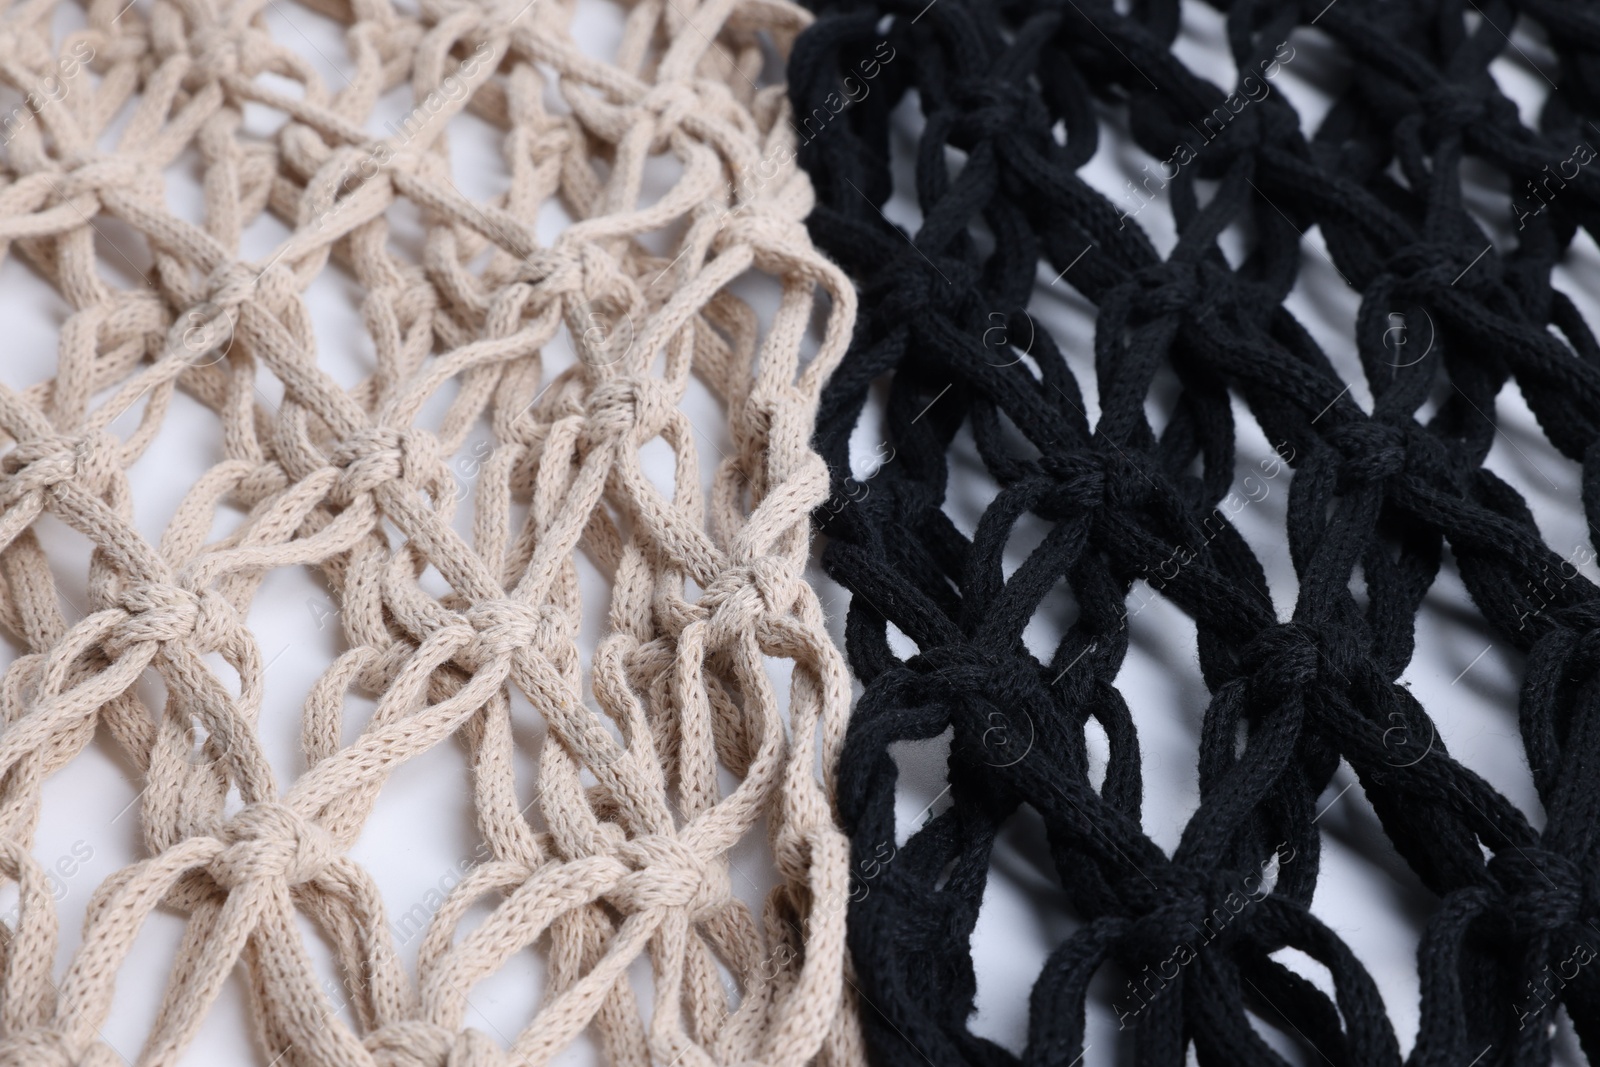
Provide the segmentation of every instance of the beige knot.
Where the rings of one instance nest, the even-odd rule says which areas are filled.
[[[606,380],[594,387],[586,401],[588,416],[584,439],[589,448],[599,447],[617,439],[636,446],[657,436],[670,420],[676,410],[677,396],[670,382],[652,378],[619,377]]]
[[[620,361],[632,351],[636,335],[632,304],[624,303],[607,297],[596,300],[585,300],[569,303],[565,317],[579,360],[591,367],[609,366]]]
[[[718,88],[726,92],[726,87],[714,83],[698,82],[691,84],[668,82],[655,85],[637,102],[637,107],[655,115],[655,143],[660,144],[691,115],[711,116],[726,110],[727,100],[710,100]]]
[[[340,857],[340,852],[332,837],[317,824],[303,818],[291,808],[276,802],[264,802],[247,806],[225,825],[218,837],[228,845],[208,866],[207,872],[219,886],[228,889],[255,882],[278,880],[292,887],[313,881]]]
[[[0,1038],[0,1067],[77,1067],[80,1058],[63,1036],[51,1030],[33,1027]]]
[[[115,657],[128,647],[148,642],[166,642],[192,639],[197,651],[212,651],[222,646],[237,626],[236,612],[220,594],[209,590],[201,594],[168,583],[141,583],[123,593],[119,604],[129,615],[128,619],[116,626],[105,642],[107,652]]]
[[[767,452],[773,440],[786,439],[786,432],[810,433],[809,416],[796,414],[810,411],[810,406],[801,391],[790,385],[779,384],[775,386],[758,386],[747,399],[743,409],[734,416],[732,428],[735,443],[740,449],[761,453]]]
[[[581,291],[583,280],[583,265],[580,252],[569,244],[558,241],[553,248],[538,250],[526,258],[513,275],[513,281],[532,287],[541,304],[547,300]]]
[[[53,185],[63,199],[73,199],[82,194],[90,194],[98,199],[102,190],[122,191],[149,186],[151,173],[147,166],[131,156],[109,156],[96,153],[83,155],[78,163],[60,177]]]
[[[204,284],[207,295],[206,302],[224,312],[234,311],[247,303],[259,304],[275,313],[295,297],[295,275],[287,265],[275,260],[264,268],[258,268],[248,263],[228,262],[219,267],[208,276]]]
[[[113,477],[121,468],[121,442],[105,431],[92,431],[81,436],[55,434],[20,442],[0,460],[0,509],[7,508],[30,492],[49,490],[58,485],[69,483],[96,496],[103,496]]]
[[[758,251],[758,263],[766,260],[762,253],[771,253],[793,261],[793,249],[808,247],[809,238],[804,224],[793,218],[765,211],[753,202],[725,215],[714,240],[713,249],[720,252],[729,248],[750,247]],[[780,272],[789,264],[777,265]]]
[[[725,647],[752,631],[760,619],[789,613],[800,593],[801,583],[790,564],[779,557],[763,556],[743,566],[733,567],[719,575],[701,597],[698,606],[709,615],[710,626],[709,642],[714,647]]]
[[[471,1029],[455,1033],[441,1026],[420,1020],[408,1020],[387,1024],[365,1037],[363,1044],[378,1067],[500,1067],[507,1062],[507,1057],[493,1041],[481,1032]]]
[[[625,319],[631,340],[632,309],[641,302],[639,290],[609,251],[594,241],[569,239],[562,237],[551,248],[538,250],[523,261],[512,280],[532,287],[534,307],[543,307],[557,299],[565,302],[568,325],[578,343],[580,357],[584,356],[582,341],[592,339],[597,326],[609,334]]]
[[[199,29],[189,38],[189,48],[192,58],[190,77],[200,82],[213,82],[239,72],[241,47],[238,37],[216,24]]]
[[[725,863],[719,859],[708,861],[674,836],[648,835],[626,841],[616,849],[614,856],[630,869],[606,895],[608,900],[626,915],[654,909],[686,909],[695,922],[704,919],[730,900],[731,886]]]
[[[460,656],[461,661],[474,670],[486,663],[508,659],[519,649],[550,650],[559,639],[557,628],[548,611],[515,600],[499,599],[481,602],[465,612],[463,618],[475,633],[472,643]]]
[[[205,281],[206,298],[177,314],[168,333],[167,352],[186,353],[191,366],[206,367],[218,363],[228,354],[232,346],[241,308],[247,304],[258,304],[274,314],[294,298],[293,273],[285,266],[276,262],[261,270],[246,264],[229,262],[216,269]]]
[[[372,427],[358,432],[336,445],[329,458],[332,464],[343,471],[330,495],[336,504],[346,504],[389,483],[403,481],[413,489],[427,491],[439,499],[447,483],[453,485],[449,471],[440,456],[435,438],[425,431],[411,429],[403,430],[387,427]]]
[[[795,386],[783,383],[759,385],[753,389],[736,421],[735,432],[741,435],[737,440],[755,442],[764,448],[782,429],[781,420],[787,419],[792,427],[796,424],[796,413],[810,410],[805,394]],[[810,434],[810,418],[802,415],[798,421],[801,432]]]

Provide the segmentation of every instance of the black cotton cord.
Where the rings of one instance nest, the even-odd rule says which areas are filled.
[[[1247,1009],[1308,1044],[1312,1063],[1399,1064],[1399,1046],[1373,980],[1339,937],[1309,913],[1320,862],[1316,803],[1342,759],[1353,768],[1389,839],[1436,898],[1418,954],[1422,1028],[1407,1062],[1422,1067],[1550,1063],[1553,1013],[1564,1006],[1591,1061],[1600,1058],[1600,967],[1561,967],[1600,924],[1600,592],[1542,538],[1520,494],[1486,469],[1497,394],[1513,379],[1554,447],[1582,466],[1583,506],[1592,534],[1600,517],[1600,344],[1550,277],[1581,229],[1600,234],[1600,172],[1574,153],[1600,144],[1600,5],[1559,0],[1240,0],[1223,8],[1239,84],[1225,89],[1196,76],[1174,54],[1178,0],[1030,0],[815,0],[819,20],[798,41],[789,72],[802,160],[818,192],[812,235],[853,276],[863,296],[854,344],[823,396],[816,440],[834,475],[835,497],[819,511],[826,569],[851,592],[845,640],[865,692],[854,713],[839,775],[839,801],[861,886],[848,923],[871,1055],[882,1065],[1011,1064],[1019,1058],[968,1029],[976,988],[970,945],[998,830],[1025,804],[1044,820],[1054,873],[1082,927],[1051,954],[1033,988],[1025,1065],[1064,1067],[1082,1054],[1089,980],[1107,966],[1117,977],[1118,1050],[1096,1048],[1085,1062],[1151,1065],[1283,1065],[1246,1018]],[[1451,709],[1422,707],[1397,680],[1413,656],[1416,615],[1448,547],[1489,628],[1526,657],[1516,717],[1545,814],[1544,829],[1450,755],[1436,726]],[[1207,690],[1198,761],[1201,802],[1170,857],[1142,830],[1140,741],[1114,681],[1127,653],[1132,584],[1141,577],[1194,620]],[[1240,398],[1292,468],[1286,536],[1299,584],[1291,618],[1277,617],[1257,558],[1229,521],[1242,495],[1230,398]],[[1361,306],[1351,329],[1373,407],[1363,411],[1320,347],[1285,308],[1313,225]],[[1164,260],[1144,234],[1135,200],[1105,198],[1076,174],[1097,150],[1107,109],[1156,160],[1180,240]],[[893,744],[950,730],[950,805],[895,852]],[[1097,309],[1092,369],[1101,413],[1090,427],[1080,385],[1055,341],[1024,312],[1039,277],[1071,287]],[[1487,72],[1515,25],[1540,27],[1557,55],[1548,102],[1530,128]],[[1320,33],[1346,69],[1310,139],[1272,74]],[[999,491],[969,539],[945,516],[953,440],[965,425]],[[849,440],[881,382],[887,448],[865,494],[849,476]],[[1510,183],[1499,221],[1513,236],[1497,248],[1462,199],[1465,161]],[[1061,581],[1079,612],[1047,663],[1024,646],[1022,630]],[[908,234],[885,218],[897,158],[914,162],[920,225]],[[1396,313],[1432,334],[1428,357],[1403,360],[1385,340]],[[1303,950],[1332,974],[1334,998],[1270,957],[1285,946]],[[1001,555],[1026,515],[1050,532],[1008,578]],[[1084,724],[1094,717],[1111,741],[1103,783],[1091,781]],[[1158,434],[1145,413],[1163,371],[1180,383]],[[1231,267],[1218,236],[1240,223],[1248,255]],[[891,621],[918,649],[902,658],[887,639]]]

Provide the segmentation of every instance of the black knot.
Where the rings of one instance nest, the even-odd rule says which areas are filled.
[[[1277,690],[1308,687],[1316,681],[1320,673],[1320,659],[1314,636],[1298,623],[1278,624],[1264,630],[1243,649],[1240,662],[1244,674]]]
[[[1511,847],[1494,854],[1487,867],[1504,894],[1506,910],[1519,932],[1526,934],[1559,930],[1576,922],[1582,914],[1584,902],[1584,878],[1577,865],[1559,853],[1535,847]]]
[[[970,271],[964,269],[964,264],[917,248],[902,246],[906,253],[894,267],[884,272],[882,285],[863,293],[863,307],[877,307],[876,316],[879,322],[896,325],[904,323],[914,328],[932,321],[957,322],[962,320],[971,299]]]
[[[1400,428],[1369,420],[1364,420],[1344,425],[1332,435],[1333,441],[1345,458],[1341,473],[1341,488],[1349,488],[1348,483],[1369,484],[1402,472],[1407,464],[1407,436]]]
[[[1096,453],[1079,451],[1070,453],[1048,452],[1040,456],[1040,466],[1055,483],[1036,508],[1041,518],[1058,521],[1076,517],[1099,506],[1106,495],[1108,487],[1107,463]]]
[[[1032,751],[1040,724],[1034,714],[1041,684],[1038,663],[1007,653],[992,653],[967,644],[934,647],[911,660],[909,665],[924,673],[926,699],[941,701],[950,708],[953,731],[952,757],[968,764],[1001,768],[1013,766]]]
[[[1258,153],[1267,148],[1278,148],[1295,155],[1303,155],[1303,141],[1297,113],[1277,99],[1268,98],[1255,102],[1247,102],[1240,112],[1206,143],[1205,149],[1197,156],[1200,176],[1213,179],[1221,177],[1241,155]],[[1201,128],[1210,136],[1211,124],[1206,122]]]
[[[1502,277],[1501,265],[1497,254],[1490,245],[1450,245],[1434,242],[1419,241],[1397,252],[1386,262],[1383,271],[1396,279],[1395,292],[1401,298],[1417,299],[1452,288],[1476,291],[1498,285]]]
[[[1564,562],[1561,568],[1549,570],[1543,580],[1533,579],[1525,583],[1523,607],[1518,616],[1518,633],[1533,636],[1528,655],[1557,672],[1566,693],[1575,693],[1589,688],[1600,673],[1600,604],[1587,600],[1574,603],[1561,603],[1566,573],[1577,577],[1576,568]]]
[[[1298,148],[1304,141],[1298,113],[1279,98],[1264,101],[1262,106],[1256,109],[1259,115],[1260,139],[1263,146],[1279,146],[1287,148]]]
[[[1133,274],[1131,281],[1139,290],[1135,300],[1138,311],[1150,317],[1183,312],[1206,296],[1206,279],[1199,264],[1167,261],[1140,269]]]
[[[1095,443],[1102,448],[1099,457],[1105,473],[1104,488],[1104,503],[1113,509],[1128,510],[1144,506],[1159,494],[1156,486],[1163,484],[1167,476],[1165,471],[1141,458],[1137,459],[1112,442],[1098,436]]]
[[[1130,917],[1136,919],[1129,932],[1127,946],[1136,954],[1171,953],[1175,945],[1185,944],[1195,951],[1215,941],[1229,942],[1246,930],[1268,889],[1262,873],[1171,866],[1129,879],[1119,896]]]
[[[1459,129],[1484,120],[1489,110],[1489,99],[1484,87],[1462,85],[1449,82],[1442,82],[1420,92],[1418,100],[1425,115],[1433,126],[1450,129]]]
[[[1600,674],[1600,601],[1585,600],[1569,604],[1556,604],[1557,596],[1548,597],[1548,607],[1543,607],[1544,597],[1534,602],[1525,619],[1530,623],[1535,613],[1549,616],[1555,636],[1564,631],[1563,639],[1570,641],[1562,676],[1570,682],[1584,684]],[[1545,587],[1556,593],[1576,579],[1579,573],[1571,562],[1563,561],[1545,580]]]
[[[1437,483],[1460,486],[1471,471],[1460,455],[1455,452],[1438,436],[1416,425],[1407,425],[1402,428],[1402,438],[1405,455],[1405,471]]]
[[[1568,662],[1566,675],[1569,680],[1588,679],[1600,672],[1600,629],[1591,625],[1586,626],[1573,646]],[[1579,620],[1589,625],[1596,614],[1600,614],[1600,607],[1586,600],[1582,605],[1568,611],[1564,617]]]
[[[938,688],[948,691],[983,693],[988,687],[990,677],[997,672],[998,661],[997,657],[981,649],[965,643],[932,647],[912,658],[907,664],[920,672]]]
[[[978,140],[1009,135],[1028,128],[1048,128],[1048,117],[1034,94],[1008,81],[965,79],[956,83],[951,94],[952,103],[960,110],[952,130],[952,140],[958,143],[970,143]]]

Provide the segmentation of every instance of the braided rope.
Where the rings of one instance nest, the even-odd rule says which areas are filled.
[[[630,7],[612,62],[584,54],[570,32],[575,4],[320,2],[316,11],[343,24],[349,74],[336,92],[268,29],[263,3],[155,2],[86,4],[63,38],[58,3],[12,4],[0,26],[0,81],[30,96],[6,127],[0,251],[18,250],[70,303],[53,378],[27,388],[0,385],[0,428],[14,444],[0,457],[0,621],[25,650],[0,681],[0,871],[22,895],[16,923],[0,928],[0,1062],[34,1066],[123,1063],[99,1035],[130,948],[157,907],[185,915],[185,937],[137,1062],[173,1063],[191,1043],[228,976],[242,966],[264,1063],[420,1067],[545,1063],[587,1031],[616,1065],[859,1062],[843,992],[846,849],[828,800],[850,689],[802,570],[828,472],[808,445],[819,389],[846,344],[855,294],[805,237],[811,187],[795,165],[782,88],[756,88],[766,46],[784,53],[810,17],[782,0],[642,0]],[[400,964],[376,882],[348,853],[390,776],[407,761],[454,740],[468,753],[480,856],[430,919],[414,977]],[[33,844],[43,786],[104,728],[144,779],[137,810],[148,856],[100,884],[66,973],[53,972],[58,921]],[[303,698],[303,773],[268,764],[260,739],[265,667],[245,615],[264,579],[278,568],[314,568],[334,594],[347,647]],[[148,449],[179,389],[213,414],[219,452],[155,545],[134,529],[128,468]],[[304,293],[335,268],[356,281],[373,354],[371,376],[346,389],[319,362]],[[464,1024],[468,991],[530,945],[546,958],[548,983],[508,1049]],[[490,202],[471,201],[453,185],[445,131],[466,110],[497,129],[509,186]],[[34,526],[50,514],[93,543],[87,612],[65,612]],[[694,374],[725,408],[731,445],[706,496],[683,397]],[[731,895],[728,851],[764,831],[778,877],[758,916]],[[589,670],[579,660],[578,551],[611,580],[611,597]],[[107,282],[97,222],[118,219],[154,259],[143,286]],[[513,777],[514,692],[529,700],[547,729],[534,790]],[[300,920],[310,921],[332,947],[357,1025],[338,1018],[313,969]],[[458,484],[447,463],[486,425],[493,448],[477,451],[470,537],[455,531]],[[163,173],[188,158],[203,168],[203,223],[169,211]],[[417,107],[387,138],[367,132],[379,96],[409,84]],[[292,230],[269,256],[240,259],[241,233],[268,212]],[[752,272],[781,291],[766,324],[731,288]],[[423,219],[419,257],[392,240],[392,209],[407,202]],[[640,450],[664,443],[674,458],[670,496],[646,477]],[[645,166],[667,156],[681,169],[661,196],[646,196]],[[576,220],[546,246],[534,224],[549,203]],[[641,956],[650,960],[653,1002],[639,1004],[626,971]],[[566,335],[581,359],[554,374],[542,350]],[[801,358],[819,295],[828,307],[820,350]],[[247,132],[246,104],[274,117],[270,137]],[[786,698],[768,676],[769,659],[793,666]],[[165,702],[148,707],[139,678],[159,677]],[[372,714],[351,722],[349,694],[375,700]],[[451,592],[431,596],[419,579],[431,567]],[[130,410],[138,427],[122,438],[108,428]],[[223,508],[244,518],[216,534]],[[114,118],[132,114],[103,151]]]
[[[1311,913],[1321,857],[1317,802],[1342,761],[1353,769],[1386,834],[1435,900],[1418,955],[1421,1031],[1406,1061],[1418,1067],[1550,1063],[1556,1011],[1565,1008],[1591,1060],[1600,1054],[1600,969],[1573,965],[1600,925],[1598,590],[1577,568],[1594,556],[1550,547],[1520,494],[1486,468],[1501,388],[1515,383],[1553,448],[1580,467],[1591,544],[1600,519],[1600,343],[1552,277],[1581,229],[1599,234],[1600,177],[1593,171],[1600,8],[1555,0],[1267,0],[1222,4],[1237,83],[1227,90],[1193,74],[1173,52],[1179,0],[824,0],[789,69],[797,116],[809,116],[886,41],[897,57],[865,96],[800,149],[819,194],[812,235],[859,283],[864,309],[850,350],[825,392],[817,433],[837,494],[820,512],[828,571],[853,593],[846,628],[850,662],[865,684],[841,759],[839,804],[858,868],[874,879],[849,916],[869,1049],[880,1064],[1080,1063],[1091,980],[1111,976],[1120,1030],[1083,1063],[1284,1065],[1247,1016],[1249,1010],[1301,1044],[1307,1063],[1398,1065],[1400,1047],[1374,980],[1341,938]],[[1413,656],[1418,608],[1446,565],[1458,571],[1488,631],[1525,657],[1517,715],[1544,825],[1449,754],[1449,704],[1424,708],[1399,679]],[[1171,855],[1145,833],[1140,738],[1115,682],[1128,651],[1133,584],[1141,578],[1195,621],[1207,702],[1197,762],[1200,802]],[[1081,928],[1052,951],[1033,988],[1026,1047],[1020,1057],[969,1030],[977,988],[970,948],[998,831],[1025,804],[1044,819],[1053,874]],[[1260,561],[1229,519],[1281,464],[1240,472],[1236,453],[1238,412],[1247,411],[1292,469],[1285,535],[1299,583],[1289,619],[1275,611]],[[1365,382],[1349,382],[1284,306],[1315,228],[1361,305],[1349,334]],[[951,804],[895,850],[893,745],[949,731]],[[1553,86],[1534,126],[1524,124],[1489,72],[1518,22],[1540,26],[1559,63],[1539,65]],[[1331,44],[1332,108],[1310,127],[1281,92],[1262,92],[1313,26]],[[1137,197],[1103,197],[1081,178],[1111,114],[1159,164]],[[1097,312],[1091,364],[1024,318],[1037,277],[1074,288]],[[969,536],[946,513],[954,440],[965,426],[999,491]],[[850,479],[850,437],[871,409],[881,409],[892,457],[859,494]],[[1022,632],[1061,583],[1077,605],[1053,654],[1033,655]],[[914,163],[918,223],[907,235],[884,216],[899,158]],[[1400,358],[1386,339],[1396,313],[1433,330],[1428,358]],[[1049,530],[1009,574],[1003,551],[1029,515]],[[1271,955],[1289,947],[1326,968],[1331,994]],[[1092,717],[1110,740],[1103,781],[1093,776],[1084,726]],[[1168,202],[1177,244],[1163,259],[1144,231]],[[1503,191],[1464,199],[1468,164]],[[1082,381],[1093,381],[1100,415],[1088,420]],[[916,646],[898,655],[889,623]],[[907,148],[906,111],[922,123]],[[1223,255],[1230,227],[1244,252]]]

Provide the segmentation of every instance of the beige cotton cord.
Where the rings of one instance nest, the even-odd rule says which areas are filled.
[[[0,614],[22,652],[0,681],[0,874],[21,896],[15,923],[0,928],[0,1065],[121,1064],[101,1034],[118,981],[165,984],[136,1063],[177,1063],[233,973],[244,976],[257,1045],[234,1062],[421,1067],[544,1064],[587,1033],[612,1065],[862,1063],[844,972],[848,852],[828,799],[849,700],[849,680],[804,573],[811,510],[828,495],[827,471],[808,445],[818,390],[847,343],[854,292],[806,238],[811,187],[795,167],[782,87],[756,88],[769,49],[782,57],[808,17],[786,0],[639,0],[609,60],[584,54],[573,36],[574,0],[512,4],[317,0],[315,12],[344,26],[343,83],[332,89],[269,16],[306,17],[288,0],[97,0],[82,7],[36,0],[0,12],[0,81],[30,96],[5,125],[0,252],[18,251],[69,305],[52,380],[0,389]],[[349,853],[394,770],[436,745],[466,750],[480,859],[436,909],[412,971],[400,961],[377,883]],[[66,971],[54,967],[59,923],[35,842],[44,782],[81,753],[101,729],[143,775],[136,809],[147,856],[98,885]],[[302,708],[300,767],[270,766],[260,738],[265,666],[245,616],[266,575],[278,568],[314,568],[336,599],[345,649],[294,706]],[[180,389],[215,414],[214,460],[154,545],[135,530],[128,469],[150,445]],[[370,377],[346,389],[319,359],[304,293],[334,267],[354,281],[371,347]],[[471,988],[526,950],[542,955],[546,976],[510,1046],[466,1025]],[[447,133],[467,109],[495,129],[509,179],[503,195],[475,203],[453,183]],[[85,610],[71,610],[53,582],[34,523],[48,513],[93,542]],[[168,972],[133,974],[128,953],[157,908],[183,916],[184,939]],[[756,914],[733,895],[729,850],[765,833],[776,884]],[[585,670],[579,651],[579,551],[611,582],[604,632]],[[115,218],[153,257],[139,284],[113,284],[116,251],[100,231]],[[475,458],[470,535],[456,532],[458,482],[449,465],[486,426],[492,443]],[[171,211],[165,175],[191,164],[203,175],[203,224]],[[241,234],[268,211],[292,231],[270,256],[241,261]],[[723,404],[726,426],[692,426],[681,405],[692,374]],[[353,1023],[334,1010],[303,927],[331,946]],[[371,133],[379,96],[407,85],[416,107],[385,137]],[[513,775],[528,711],[548,729],[531,783]],[[774,282],[776,309],[763,319],[733,288],[753,274]],[[673,455],[672,493],[659,491],[640,462],[644,445]],[[732,440],[705,494],[695,439]],[[543,245],[534,226],[551,202],[575,221]],[[648,192],[645,165],[665,155],[678,166],[665,193]],[[391,230],[401,201],[421,216],[420,242]],[[546,347],[563,335],[582,357],[558,373]],[[634,995],[629,965],[648,958],[649,1001]],[[814,311],[827,306],[820,346],[804,358]],[[792,666],[786,695],[773,683],[769,659]],[[433,596],[420,578],[431,566],[451,592]],[[135,682],[159,675],[160,701]]]

